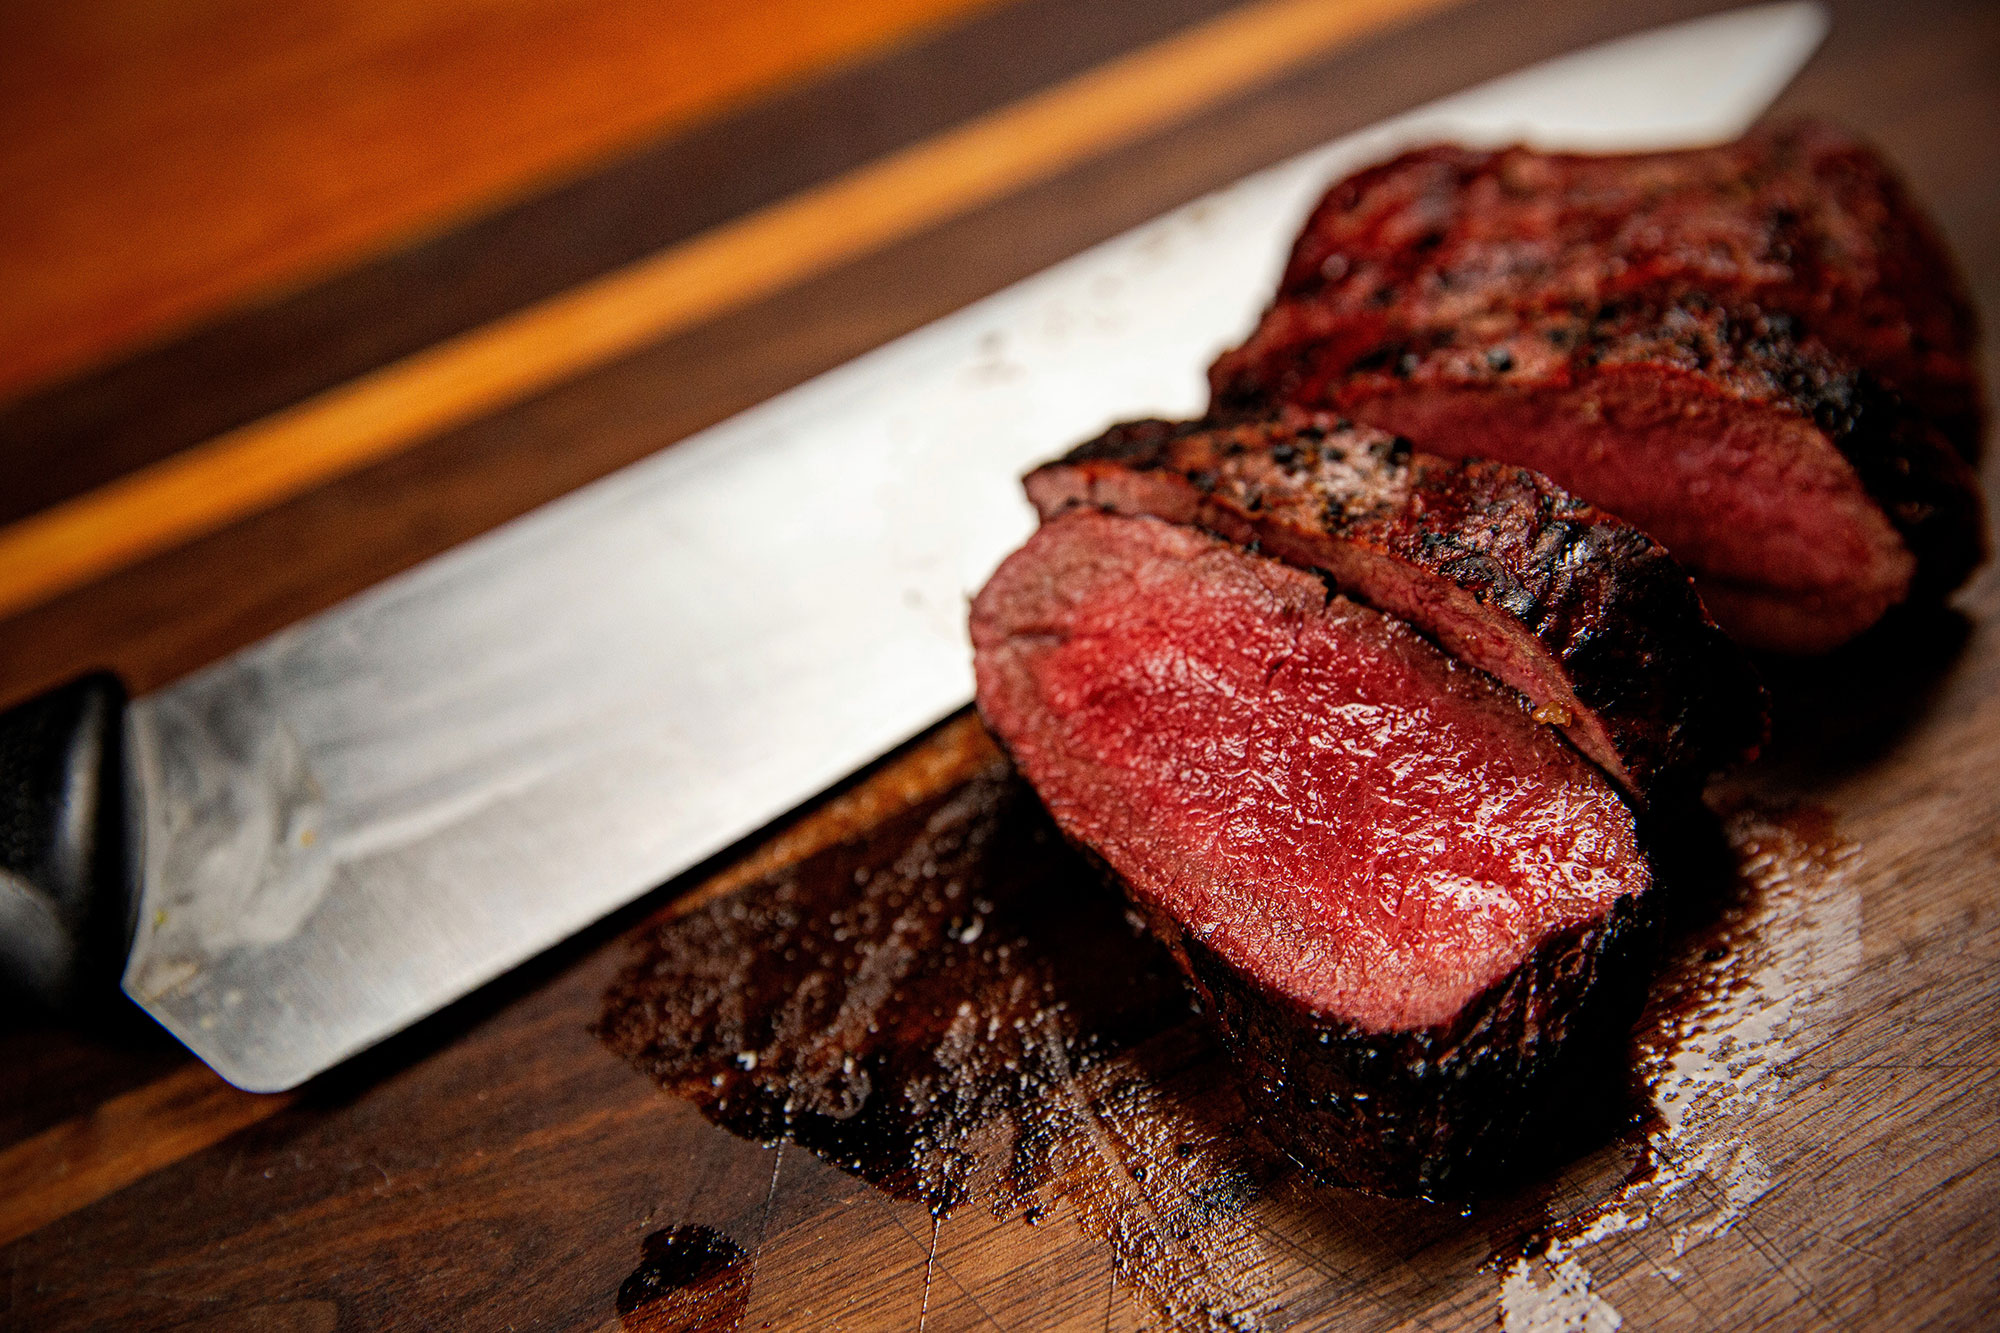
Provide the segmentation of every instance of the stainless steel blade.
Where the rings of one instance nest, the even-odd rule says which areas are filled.
[[[1816,47],[1826,23],[1817,5],[1780,3],[1683,24],[1545,63],[1315,150],[1173,212],[423,565],[136,703],[129,736],[144,807],[141,924],[125,978],[126,991],[233,1084],[256,1091],[288,1088],[429,1013],[738,839],[964,703],[971,693],[965,598],[1031,527],[1016,479],[1026,467],[1123,416],[1198,412],[1204,366],[1254,319],[1304,211],[1329,180],[1405,146],[1434,138],[1606,149],[1720,141],[1744,130]]]

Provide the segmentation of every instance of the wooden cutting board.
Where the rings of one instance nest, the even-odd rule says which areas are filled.
[[[1045,840],[972,719],[950,721],[803,814],[290,1099],[238,1095],[146,1033],[18,1027],[0,1039],[10,1086],[0,1098],[0,1326],[11,1328],[1313,1328],[1986,1327],[2000,1293],[2000,781],[2000,577],[1989,571],[1946,613],[1910,617],[1853,651],[1773,673],[1781,726],[1767,759],[1713,793],[1725,870],[1691,899],[1633,1050],[1634,1091],[1550,1146],[1550,1159],[1497,1196],[1462,1205],[1384,1200],[1314,1184],[1269,1151],[1240,1107],[1226,1068],[1111,901]],[[1472,5],[1351,47],[1050,180],[915,235],[15,618],[0,639],[9,697],[84,662],[115,661],[143,688],[844,355],[1259,163],[1504,67],[1698,7],[1662,3],[1613,19],[1583,6]],[[1837,5],[1833,38],[1785,104],[1834,114],[1883,142],[1950,233],[1992,326],[2000,317],[2000,203],[1985,151],[2000,140],[2000,12],[1938,0],[1885,11]],[[645,1002],[742,979],[748,1020],[841,999],[851,1041],[740,1040],[646,1017]],[[919,1115],[844,1115],[854,1050],[872,1079],[931,1094]],[[907,79],[998,57],[969,41],[904,51]],[[796,1090],[790,1140],[771,1147],[730,1130],[776,1128],[759,1090]],[[139,400],[173,386],[167,361],[105,371]],[[39,401],[45,423],[98,402],[75,387]],[[819,114],[862,94],[835,83]]]

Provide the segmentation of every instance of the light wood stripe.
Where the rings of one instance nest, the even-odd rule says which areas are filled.
[[[93,1110],[0,1151],[0,1245],[4,1245],[272,1115],[292,1104],[291,1094],[262,1095],[243,1092],[227,1084],[205,1066],[193,1064],[105,1102]]]
[[[996,0],[411,0],[293,0],[248,22],[245,0],[15,0],[0,7],[0,398],[11,399],[191,329],[201,319],[314,281],[366,256],[416,240],[660,136],[996,8]]]
[[[0,615],[12,614],[163,550],[179,545],[673,334],[1162,128],[1376,29],[1457,0],[1261,0],[1018,103],[214,439],[0,531]]]

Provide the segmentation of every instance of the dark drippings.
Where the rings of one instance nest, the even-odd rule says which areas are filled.
[[[881,823],[874,831],[652,928],[609,994],[598,1032],[613,1048],[731,1132],[759,1141],[790,1140],[941,1217],[974,1203],[1025,1227],[1074,1225],[1108,1250],[1116,1277],[1166,1328],[1265,1329],[1372,1308],[1385,1328],[1418,1315],[1453,1270],[1501,1247],[1503,1266],[1519,1258],[1518,1237],[1544,1250],[1635,1193],[1654,1189],[1647,1099],[1598,1137],[1554,1133],[1544,1175],[1506,1196],[1454,1207],[1318,1187],[1260,1135],[1219,1048],[1190,1012],[1176,967],[1127,915],[1123,902],[1060,838],[1032,794],[998,761],[969,781]],[[1676,885],[1689,903],[1669,926],[1664,974],[1636,1038],[1641,1066],[1668,1046],[1689,998],[1724,989],[1769,915],[1760,905],[1789,873],[1811,877],[1836,839],[1797,811],[1775,837],[1769,818],[1730,816],[1703,852],[1718,879]]]
[[[815,857],[755,887],[659,926],[610,993],[598,1032],[609,1045],[733,1132],[762,1141],[789,1138],[890,1191],[944,1214],[967,1200],[978,1160],[973,1136],[996,1121],[1015,1128],[1010,1176],[1017,1191],[1046,1170],[1046,1134],[1019,1128],[1060,1114],[1055,1089],[1107,1055],[1186,1016],[1186,1001],[1170,960],[1126,918],[1122,905],[1063,843],[1031,795],[999,764],[961,788],[889,821],[864,840]]]
[[[1250,1243],[1246,1208],[1291,1165],[1252,1132],[1223,1059],[1192,1014],[1177,969],[1092,868],[1066,846],[1033,796],[999,760],[963,786],[885,822],[869,835],[654,928],[609,993],[598,1034],[613,1048],[731,1132],[760,1141],[791,1139],[895,1195],[920,1201],[940,1217],[972,1201],[1031,1227],[1062,1218],[1109,1246],[1117,1274],[1172,1328],[1257,1329],[1275,1322],[1276,1303],[1224,1259]]]
[[[1659,1069],[1689,1036],[1688,1024],[1699,1019],[1703,1008],[1750,985],[1755,968],[1798,947],[1775,918],[1784,901],[1817,891],[1857,849],[1840,833],[1829,811],[1807,804],[1772,806],[1739,797],[1724,798],[1715,827],[1717,861],[1706,878],[1682,879],[1679,909],[1669,920],[1667,941],[1645,1012],[1634,1032],[1634,1089],[1642,1114],[1654,1118]]]
[[[624,1333],[726,1333],[737,1328],[747,1308],[751,1287],[751,1263],[744,1250],[728,1237],[709,1227],[683,1226],[650,1234],[642,1244],[642,1262],[620,1287],[616,1304]]]
[[[1625,1229],[1641,1226],[1653,1207],[1680,1194],[1707,1200],[1720,1186],[1684,1173],[1691,1144],[1710,1136],[1737,1137],[1757,1101],[1784,1095],[1777,1073],[1806,1043],[1779,1030],[1748,1046],[1730,1044],[1728,1059],[1712,1063],[1694,1085],[1675,1065],[1698,1042],[1715,1042],[1715,1028],[1758,1018],[1762,1010],[1812,999],[1813,948],[1820,945],[1802,919],[1858,848],[1841,834],[1830,812],[1808,804],[1767,805],[1738,794],[1724,794],[1709,832],[1691,831],[1675,857],[1674,908],[1668,915],[1660,965],[1631,1041],[1626,1131],[1616,1145],[1626,1165],[1615,1190],[1585,1207],[1554,1208],[1546,1204],[1537,1225],[1513,1246],[1501,1246],[1494,1262],[1503,1266],[1517,1256],[1532,1257],[1591,1232],[1613,1208],[1635,1215]]]
[[[1260,1241],[1252,1209],[1280,1180],[1296,1176],[1296,1168],[1247,1125],[1248,1113],[1222,1055],[1199,1025],[1187,1024],[1087,1073],[1066,1089],[1065,1115],[1041,1118],[1029,1131],[1045,1140],[1035,1198],[1045,1195],[1075,1223],[1110,1250],[1114,1272],[1123,1284],[1141,1294],[1168,1328],[1241,1333],[1284,1325],[1278,1282],[1254,1260]],[[1013,1201],[1003,1196],[995,1200],[996,1211]]]

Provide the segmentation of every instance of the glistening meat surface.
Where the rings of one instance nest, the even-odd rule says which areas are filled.
[[[1487,457],[1524,465],[1650,533],[1695,574],[1711,613],[1746,645],[1788,651],[1820,651],[1853,637],[1909,596],[1936,596],[1959,585],[1984,554],[1984,514],[1971,468],[1907,404],[1777,320],[1688,295],[1667,306],[1614,302],[1582,315],[1550,310],[1494,310],[1452,325],[1381,332],[1372,324],[1335,327],[1260,365],[1260,386],[1274,400],[1330,410],[1411,437],[1425,450],[1451,457]],[[1266,317],[1266,326],[1306,316],[1282,303]]]
[[[1453,656],[1511,686],[1643,804],[1689,798],[1714,773],[1756,750],[1764,732],[1764,695],[1740,652],[1708,618],[1686,572],[1644,533],[1518,466],[1421,454],[1383,431],[1292,409],[1275,419],[1239,423],[1138,421],[1121,425],[1026,477],[1026,488],[1045,519],[1080,505],[1188,523],[1327,576],[1341,590],[1414,626]]]
[[[1648,531],[1696,574],[1711,612],[1746,645],[1783,651],[1824,651],[1867,629],[1896,603],[1950,592],[1984,556],[1984,512],[1969,464],[1983,430],[1971,309],[1945,250],[1879,157],[1836,130],[1811,123],[1757,132],[1731,145],[1682,153],[1597,157],[1429,148],[1350,177],[1331,188],[1300,235],[1276,299],[1247,343],[1218,359],[1210,374],[1217,414],[1262,413],[1283,402],[1336,412],[1407,435],[1431,453],[1517,462]]]
[[[1448,325],[1492,309],[1587,309],[1637,294],[1656,301],[1691,291],[1762,313],[1790,316],[1835,354],[1904,394],[1966,452],[1976,452],[1983,429],[1975,359],[1976,323],[1964,286],[1936,234],[1881,157],[1849,135],[1824,123],[1801,122],[1760,129],[1730,144],[1688,151],[1606,156],[1548,154],[1520,148],[1484,152],[1446,145],[1422,149],[1340,181],[1321,202],[1296,243],[1278,296],[1281,304],[1309,318],[1269,324],[1218,369],[1219,389],[1233,377],[1232,366],[1251,370],[1318,322],[1358,321],[1409,328]]]
[[[1565,942],[1650,884],[1631,812],[1604,778],[1551,731],[1532,722],[1518,695],[1449,658],[1400,622],[1331,594],[1314,576],[1174,524],[1081,510],[1054,519],[1003,565],[975,602],[972,622],[981,709],[1067,834],[1107,861],[1147,910],[1190,946],[1215,954],[1255,989],[1321,1020],[1370,1037],[1449,1029],[1543,947]]]

